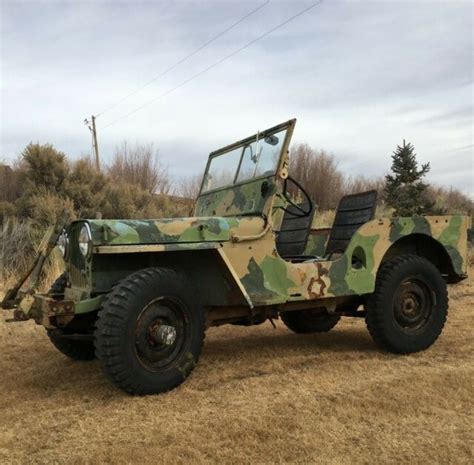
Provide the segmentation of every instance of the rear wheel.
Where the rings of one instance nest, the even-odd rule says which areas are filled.
[[[414,255],[402,255],[383,264],[378,273],[375,290],[366,303],[366,321],[369,332],[378,346],[393,353],[411,353],[423,350],[431,346],[439,336],[444,326],[447,316],[448,306],[447,285],[438,269],[425,258]]]
[[[119,283],[106,298],[98,316],[95,334],[96,354],[105,373],[116,386],[129,393],[141,395],[165,392],[181,384],[193,370],[199,358],[204,338],[205,322],[203,308],[198,302],[195,292],[184,277],[172,270],[159,268],[148,268],[134,273]]]
[[[310,309],[308,310],[302,310],[286,312],[281,314],[281,318],[285,325],[291,330],[296,333],[305,334],[323,332],[329,332],[338,322],[341,316],[334,314],[330,314],[326,312],[320,312]]]
[[[58,328],[47,330],[47,335],[55,347],[62,353],[73,360],[84,361],[93,360],[95,356],[94,344],[92,339],[86,339],[82,340],[72,339],[67,336],[71,336],[72,332],[65,329]],[[47,293],[57,299],[62,299],[67,285],[67,274],[65,273],[58,277]]]

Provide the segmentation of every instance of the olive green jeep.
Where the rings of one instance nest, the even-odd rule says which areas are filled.
[[[47,235],[32,271],[6,294],[2,304],[5,309],[15,309],[13,321],[34,320],[45,327],[52,342],[61,352],[76,360],[98,359],[104,372],[116,386],[131,394],[144,394],[165,392],[179,385],[191,372],[200,357],[206,328],[226,324],[250,326],[280,318],[290,330],[302,334],[330,331],[343,316],[365,318],[369,332],[378,346],[391,352],[405,354],[427,349],[439,337],[446,320],[448,307],[447,284],[457,282],[467,277],[467,232],[471,218],[460,216],[374,218],[377,193],[373,191],[342,197],[331,229],[314,228],[315,206],[303,188],[289,176],[289,146],[296,120],[291,120],[216,151],[210,154],[193,216],[188,218],[133,220],[81,220],[70,222],[60,219]],[[45,258],[57,244],[64,256],[66,272],[57,280],[47,294],[36,293],[35,289]]]

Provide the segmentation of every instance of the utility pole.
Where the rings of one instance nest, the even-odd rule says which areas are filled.
[[[87,119],[83,120],[91,132],[92,134],[92,142],[94,154],[95,158],[96,168],[99,173],[100,169],[100,162],[98,145],[97,138],[97,134],[95,120],[96,118],[93,114],[91,117],[91,122]]]

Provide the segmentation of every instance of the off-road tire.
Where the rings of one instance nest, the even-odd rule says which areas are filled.
[[[59,328],[47,330],[47,335],[55,347],[62,353],[73,360],[82,361],[87,361],[95,359],[95,353],[93,341],[85,340],[74,340],[61,337],[67,333],[67,331]],[[66,273],[64,273],[55,280],[47,294],[59,295],[63,295],[67,282],[68,278]]]
[[[133,273],[116,285],[104,300],[96,322],[95,339],[96,355],[105,374],[117,387],[130,394],[139,395],[162,393],[175,388],[187,378],[197,363],[200,356],[205,335],[205,315],[196,291],[189,283],[185,276],[173,270],[162,268],[148,268]],[[152,340],[150,335],[152,328],[175,324],[176,334],[174,342],[167,347]]]
[[[416,255],[406,254],[390,260],[382,265],[377,275],[374,293],[370,295],[366,303],[366,322],[368,330],[376,344],[381,348],[390,352],[400,354],[406,354],[425,350],[433,344],[441,333],[447,318],[448,308],[448,302],[447,285],[440,272],[431,262],[424,258]],[[403,292],[403,287],[413,285],[409,283],[416,283],[420,290],[415,292],[414,297],[408,297],[416,302],[420,300],[420,296],[424,288],[428,303],[422,307],[427,309],[417,326],[408,319],[407,325],[400,323],[399,319],[403,317],[403,307],[400,303],[400,296],[407,298]]]
[[[300,334],[321,333],[330,331],[338,322],[340,319],[340,315],[326,313],[326,312],[318,313],[313,310],[299,310],[297,311],[292,311],[283,313],[280,315],[282,320],[287,327],[294,332]]]

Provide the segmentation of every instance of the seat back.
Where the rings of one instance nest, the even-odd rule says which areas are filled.
[[[371,190],[365,192],[343,196],[339,203],[331,232],[326,247],[326,256],[330,255],[336,252],[343,253],[356,230],[365,223],[373,219],[375,213],[377,197],[377,190]]]
[[[299,213],[294,206],[289,205],[284,215],[276,241],[276,246],[278,253],[282,258],[299,256],[304,254],[314,215],[314,206],[308,216],[302,218],[294,215]],[[305,202],[299,204],[305,211],[308,207],[308,204]]]

